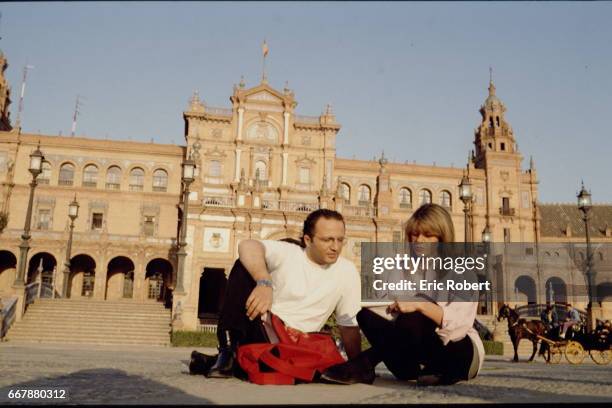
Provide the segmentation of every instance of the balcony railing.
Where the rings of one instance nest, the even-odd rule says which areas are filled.
[[[319,202],[300,201],[286,200],[280,200],[279,203],[279,210],[283,211],[304,212],[309,213],[319,208]]]
[[[47,178],[39,178],[41,177],[37,178],[37,183],[40,185],[48,185],[50,182],[51,181]]]
[[[368,206],[344,206],[343,209],[343,214],[351,216],[362,216],[371,217],[375,216],[376,212],[374,207]]]
[[[153,186],[153,191],[156,192],[165,192],[167,191],[167,187],[165,186]]]
[[[499,207],[500,215],[505,216],[515,216],[515,208],[509,208]]]
[[[233,197],[229,196],[205,196],[202,201],[202,205],[211,207],[215,207],[230,208],[235,207],[235,201]]]
[[[118,183],[108,183],[107,181],[106,185],[106,189],[111,190],[119,190],[120,188],[120,184]]]
[[[276,200],[262,200],[262,205],[260,206],[264,209],[271,210],[278,210],[279,208],[279,202]]]
[[[320,208],[319,202],[311,200],[289,200],[261,199],[261,209],[269,211],[281,211],[288,212],[309,213]],[[238,205],[235,197],[218,195],[219,196],[204,196],[202,200],[202,205],[207,207],[230,208],[234,208]],[[371,205],[365,206],[352,206],[344,205],[342,211],[344,215],[370,217],[375,217],[377,213],[376,208]]]
[[[94,188],[98,187],[97,186],[97,182],[95,181],[83,181],[82,184],[83,187]]]
[[[410,209],[412,208],[412,204],[410,203],[400,203],[399,205],[400,209]]]
[[[130,184],[129,186],[129,190],[132,191],[143,191],[144,187],[143,189],[144,186],[139,184]]]
[[[72,186],[73,184],[73,180],[71,179],[58,179],[58,185],[63,186]]]

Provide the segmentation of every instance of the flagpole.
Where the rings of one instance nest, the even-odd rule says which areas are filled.
[[[266,56],[264,52],[263,56],[262,69],[262,83],[266,82],[266,77],[265,68]]]
[[[263,60],[262,63],[262,83],[267,83],[266,70],[266,58],[269,51],[269,49],[266,41],[265,38],[262,47]]]

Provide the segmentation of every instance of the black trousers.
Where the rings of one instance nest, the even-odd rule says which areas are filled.
[[[365,308],[358,313],[357,318],[359,325],[372,347],[373,351],[378,358],[382,360],[394,376],[401,380],[416,379],[420,370],[418,365],[423,364],[426,370],[453,379],[468,379],[469,370],[473,356],[473,347],[471,341],[468,337],[456,342],[449,342],[445,347],[435,331],[436,325],[432,320],[418,312],[400,314],[395,321],[390,321]]]
[[[246,302],[249,296],[256,285],[256,283],[241,262],[238,259],[234,264],[230,273],[226,287],[223,305],[221,309],[217,331],[217,336],[219,340],[219,344],[226,344],[223,337],[225,331],[229,331],[231,340],[241,344],[245,344],[265,342],[270,342],[266,334],[260,316],[253,320],[249,319],[246,313]]]

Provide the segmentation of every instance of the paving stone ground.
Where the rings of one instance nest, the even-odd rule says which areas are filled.
[[[189,376],[187,366],[192,348],[31,344],[6,342],[0,344],[0,405],[24,403],[135,404],[257,404],[422,403],[460,403],[483,402],[517,403],[540,402],[589,402],[612,403],[612,365],[598,366],[591,362],[588,356],[581,365],[547,365],[543,361],[514,363],[500,357],[487,357],[480,375],[475,380],[442,387],[419,387],[412,381],[398,381],[380,364],[377,369],[378,377],[373,385],[355,385],[303,384],[295,386],[260,386],[234,379],[207,379],[202,376]],[[65,400],[17,400],[8,398],[9,389],[65,389],[69,397]],[[202,352],[213,352],[213,349],[197,348]]]

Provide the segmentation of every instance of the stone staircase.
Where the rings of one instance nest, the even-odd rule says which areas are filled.
[[[509,335],[507,322],[505,319],[498,323],[495,316],[489,315],[477,315],[477,319],[489,329],[494,335],[495,340],[504,343],[503,347],[504,351],[503,355],[507,357],[514,357],[514,349]],[[532,352],[532,343],[525,339],[520,341],[518,349],[519,360],[523,361],[528,359]],[[537,358],[537,350],[535,359]],[[539,351],[539,344],[537,349]]]
[[[7,341],[18,341],[56,343],[113,344],[132,345],[170,345],[171,310],[164,308],[163,304],[156,302],[137,302],[125,300],[115,301],[105,301],[86,299],[37,299],[28,308],[21,321],[14,323],[7,335]]]

